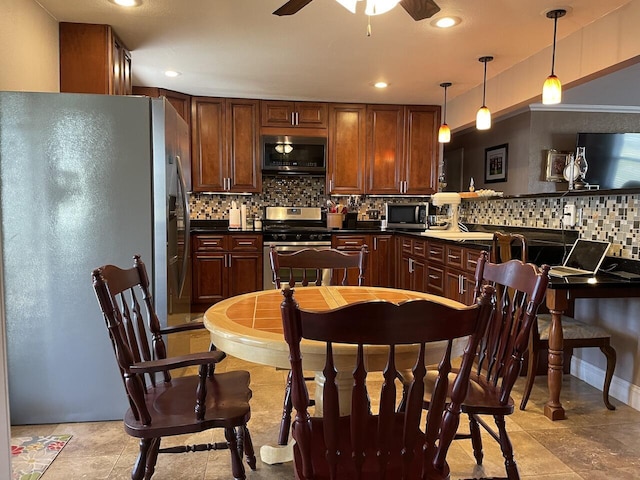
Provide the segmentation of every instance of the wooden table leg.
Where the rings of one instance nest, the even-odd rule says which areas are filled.
[[[293,461],[293,441],[290,437],[288,445],[262,445],[260,452],[261,459],[264,463],[271,464],[278,464]],[[351,391],[353,383],[353,378],[351,374],[347,372],[338,372],[336,379],[338,390],[340,409],[340,415],[349,415],[351,406]],[[314,397],[315,401],[315,407],[314,416],[322,416],[323,408],[322,396],[325,382],[325,378],[322,372],[315,372],[315,383],[316,385]]]
[[[563,368],[563,337],[561,319],[562,313],[566,310],[568,303],[566,292],[561,290],[547,290],[546,299],[546,303],[551,315],[551,323],[549,335],[548,364],[548,382],[549,398],[547,403],[544,408],[544,415],[553,421],[557,420],[561,420],[565,418],[565,411],[560,401],[560,395],[562,382]]]
[[[340,416],[345,416],[351,414],[351,402],[353,383],[353,375],[349,372],[338,371],[336,377],[336,383],[338,390],[338,398],[340,410]],[[319,371],[315,373],[315,378],[316,388],[314,397],[315,401],[315,411],[314,416],[321,417],[323,413],[323,394],[324,384],[326,380],[323,373]]]

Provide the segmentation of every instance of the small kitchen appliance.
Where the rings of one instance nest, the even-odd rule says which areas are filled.
[[[432,195],[431,198],[432,206],[440,207],[447,212],[448,220],[448,225],[446,229],[448,231],[455,232],[459,232],[460,228],[458,223],[459,219],[459,206],[461,202],[461,198],[459,194],[454,192],[439,192]]]
[[[427,219],[429,211],[429,205],[426,201],[419,203],[385,203],[385,216],[387,223],[387,228],[407,230],[421,230],[423,231],[428,229],[428,223]]]

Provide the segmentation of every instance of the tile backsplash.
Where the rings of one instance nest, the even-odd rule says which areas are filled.
[[[576,204],[578,225],[567,229],[577,230],[581,237],[612,242],[612,246],[609,254],[618,257],[640,260],[640,194],[612,195],[599,195],[590,193],[583,196],[554,196],[463,201],[460,210],[460,219],[463,223],[502,226],[506,225],[536,228],[560,229],[563,205]],[[228,195],[197,193],[191,194],[191,218],[196,219],[227,219],[231,202],[236,201],[238,205],[246,203],[249,216],[262,217],[264,206],[323,206],[329,197],[325,193],[325,179],[320,177],[263,177],[263,193],[250,195]],[[425,201],[425,198],[388,198],[361,196],[357,200],[359,218],[366,219],[368,210],[375,209],[382,211],[386,201],[402,202]],[[346,205],[347,197],[330,197]]]
[[[590,194],[586,196],[518,198],[469,201],[462,202],[460,217],[462,222],[475,224],[521,226],[525,227],[561,229],[562,212],[565,204],[576,204],[577,222],[576,227],[567,227],[567,229],[578,231],[581,237],[596,240],[610,241],[612,245],[608,255],[640,260],[639,244],[640,222],[640,195],[602,195]]]
[[[249,216],[262,217],[264,206],[288,206],[317,207],[325,205],[328,198],[346,205],[348,197],[330,197],[325,194],[325,179],[321,177],[263,177],[263,193],[250,195],[237,195],[201,193],[192,193],[191,198],[191,217],[198,220],[207,219],[227,219],[229,209],[233,200],[239,205],[246,204]],[[386,201],[407,202],[426,199],[408,198],[386,198],[363,196],[359,196],[356,201],[359,218],[366,219],[368,210],[375,209],[382,211]]]

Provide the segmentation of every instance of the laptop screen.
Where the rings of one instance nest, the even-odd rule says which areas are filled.
[[[577,268],[593,272],[598,268],[609,247],[609,242],[601,242],[577,239],[564,265],[568,267]]]

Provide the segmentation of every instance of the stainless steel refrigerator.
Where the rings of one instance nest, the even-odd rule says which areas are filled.
[[[122,418],[127,402],[106,329],[92,287],[90,273],[96,267],[109,263],[124,267],[132,266],[132,255],[140,253],[149,270],[156,309],[171,324],[188,320],[190,300],[189,217],[186,178],[189,174],[189,134],[186,124],[166,100],[136,97],[72,94],[0,92],[0,179],[3,279],[2,299],[5,309],[11,424],[53,423],[115,419]]]

